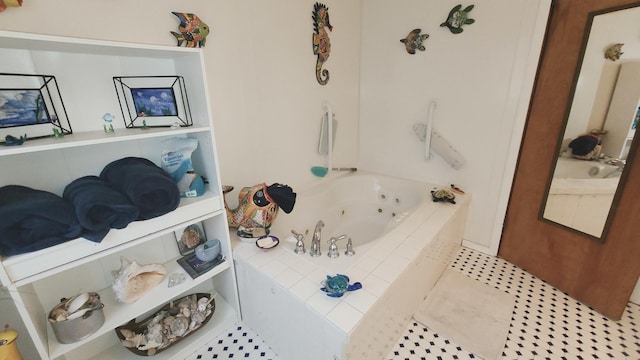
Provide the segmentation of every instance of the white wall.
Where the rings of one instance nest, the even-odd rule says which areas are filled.
[[[549,1],[508,1],[498,0],[478,2],[468,15],[477,22],[465,26],[461,34],[454,35],[440,25],[458,1],[401,1],[367,0],[363,9],[362,50],[361,54],[360,167],[376,171],[419,180],[424,180],[443,186],[454,183],[473,194],[464,244],[494,254],[497,250],[512,177],[549,8]],[[434,127],[465,157],[466,165],[460,170],[455,170],[437,156],[428,162],[423,155],[423,145],[413,133],[412,125],[417,122],[426,122],[429,103],[433,100],[437,101]],[[409,55],[400,41],[415,27],[430,35],[426,42],[426,51]]]
[[[318,85],[315,78],[316,57],[312,50],[313,25],[311,18],[314,2],[293,0],[247,1],[217,0],[26,0],[21,8],[10,8],[0,14],[0,29],[55,35],[176,46],[176,41],[169,31],[176,31],[179,23],[171,11],[195,13],[213,29],[204,49],[210,97],[215,124],[218,154],[223,182],[240,188],[262,182],[282,182],[296,187],[321,180],[311,175],[310,166],[326,164],[324,158],[316,153],[323,100],[331,103],[339,123],[334,162],[335,166],[355,166],[358,151],[357,132],[358,122],[361,0],[339,1],[326,1],[334,28],[331,34],[332,53],[324,67],[330,71],[331,78],[327,86]],[[12,311],[5,300],[0,305],[0,325],[9,322],[22,334],[26,334],[16,319],[5,317]],[[25,358],[34,359],[38,356],[29,352],[29,340],[23,336],[18,341]],[[100,113],[109,112],[118,115],[119,109],[100,109]],[[64,102],[74,101],[63,94]],[[0,301],[7,295],[0,293]],[[236,198],[237,190],[231,195]]]
[[[204,50],[223,182],[240,187],[262,182],[283,182],[298,188],[318,180],[308,171],[312,165],[325,165],[325,158],[316,153],[323,100],[331,103],[339,121],[334,158],[334,166],[352,166],[357,163],[363,168],[446,185],[455,183],[475,194],[466,237],[474,246],[489,252],[496,252],[512,174],[538,58],[549,0],[492,0],[477,4],[469,15],[477,21],[458,36],[439,26],[456,2],[406,0],[391,2],[380,0],[327,1],[333,27],[331,56],[325,66],[331,73],[329,84],[321,87],[315,80],[311,14],[313,3],[293,0],[252,1],[126,0],[28,0],[19,8],[10,8],[1,14],[0,29],[122,41],[174,45],[175,41],[168,31],[177,29],[178,22],[170,11],[194,12],[213,29]],[[425,121],[428,102],[437,99],[436,127],[466,158],[467,163],[461,171],[454,170],[437,158],[428,162],[423,159],[421,146],[411,129],[412,123]],[[411,56],[405,52],[399,40],[417,26],[430,35],[426,43],[427,51]],[[118,109],[103,109],[116,114]]]
[[[598,15],[594,18],[579,77],[564,138],[572,139],[595,128],[600,129],[603,125],[620,68],[621,63],[640,60],[640,42],[637,35],[637,25],[640,20],[640,8],[632,8],[621,11]],[[612,45],[618,43],[623,43],[621,59],[615,62],[604,58],[604,51]]]
[[[316,58],[312,50],[313,24],[311,18],[314,3],[291,0],[252,1],[138,0],[28,0],[19,8],[10,8],[0,14],[0,29],[8,30],[140,43],[175,45],[175,40],[169,31],[177,31],[178,21],[171,11],[195,13],[212,28],[204,51],[223,182],[240,188],[262,182],[279,182],[297,186],[317,181],[310,171],[311,165],[325,166],[325,158],[317,153],[317,147],[323,101],[328,101],[332,106],[339,124],[335,147],[334,166],[353,166],[357,161],[357,136],[358,116],[361,0],[323,2],[328,6],[333,30],[330,34],[332,49],[331,55],[324,67],[330,71],[331,79],[325,87],[315,81]],[[116,109],[103,109],[115,114],[120,112]]]

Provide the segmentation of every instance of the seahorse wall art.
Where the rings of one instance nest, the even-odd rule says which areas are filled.
[[[317,58],[316,67],[315,71],[317,80],[320,85],[327,85],[329,78],[329,71],[326,69],[322,69],[323,64],[328,60],[331,50],[330,39],[325,28],[328,28],[331,32],[333,28],[330,23],[328,9],[323,3],[316,2],[312,14],[312,18],[314,23],[313,46],[313,51]]]

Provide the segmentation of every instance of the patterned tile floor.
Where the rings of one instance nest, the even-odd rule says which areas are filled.
[[[516,301],[508,336],[502,356],[503,360],[530,359],[568,360],[579,359],[640,359],[640,306],[629,303],[622,318],[615,323],[528,273],[505,261],[464,247],[449,266],[470,277],[513,295]],[[411,322],[385,360],[404,360],[435,359],[439,360],[468,359],[480,359],[478,357],[445,338],[416,322]],[[190,356],[187,360],[206,359],[277,359],[277,355],[254,333],[244,324],[239,324],[235,330],[224,334]]]

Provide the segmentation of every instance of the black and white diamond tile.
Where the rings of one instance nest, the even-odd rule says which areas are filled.
[[[259,336],[244,324],[238,324],[233,330],[223,334],[212,340],[202,348],[195,352],[184,360],[232,359],[249,360],[255,359],[276,360],[277,356],[262,340]]]
[[[470,277],[513,295],[516,301],[507,341],[502,356],[503,360],[533,359],[566,360],[581,359],[640,360],[640,305],[628,304],[622,319],[616,322],[610,320],[551,286],[506,261],[463,247],[450,266]],[[448,360],[481,359],[417,322],[411,321],[385,360]],[[185,360],[213,359],[277,359],[277,355],[245,324],[239,324],[234,330],[222,335],[194,353]]]
[[[463,248],[450,266],[470,277],[513,295],[516,300],[508,337],[501,358],[506,360],[529,359],[569,360],[574,359],[640,359],[640,306],[629,303],[621,320],[616,322],[610,320],[551,286],[506,261],[468,249]],[[413,322],[409,324],[405,332],[388,356],[388,360],[421,359],[480,359],[418,323]]]

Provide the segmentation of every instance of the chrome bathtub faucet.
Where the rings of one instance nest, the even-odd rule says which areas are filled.
[[[352,239],[349,237],[347,241],[346,249],[345,254],[345,255],[350,256],[351,256],[355,255],[355,251],[353,249]]]
[[[313,234],[311,243],[310,254],[313,257],[320,256],[321,254],[320,246],[321,236],[321,230],[325,225],[325,223],[321,220],[319,220],[316,225]]]
[[[336,258],[340,255],[339,254],[338,248],[336,242],[347,238],[347,234],[336,237],[332,237],[327,241],[330,245],[329,244],[329,249],[327,255],[330,258]]]
[[[291,230],[291,233],[295,236],[296,240],[297,240],[296,245],[294,252],[297,254],[302,254],[306,252],[303,240],[304,240],[304,235],[303,235],[299,233],[294,230]]]

